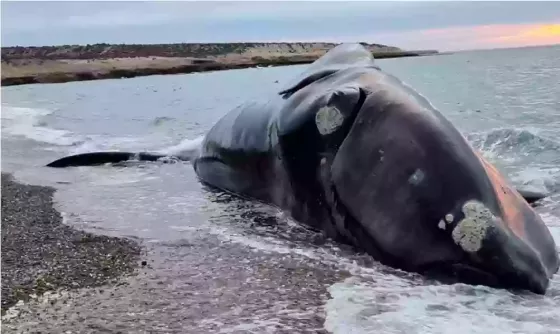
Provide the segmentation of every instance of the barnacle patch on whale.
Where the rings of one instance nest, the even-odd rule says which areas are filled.
[[[318,130],[322,135],[326,135],[332,133],[338,129],[342,125],[344,121],[344,116],[336,107],[332,106],[326,106],[317,111],[315,118],[315,122]]]
[[[489,228],[491,228],[495,223],[496,218],[485,205],[478,201],[472,200],[465,203],[462,208],[464,218],[458,222],[452,232],[452,237],[455,243],[467,252],[472,253],[479,251],[482,246],[482,243],[487,234]]]

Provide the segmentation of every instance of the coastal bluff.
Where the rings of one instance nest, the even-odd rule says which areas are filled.
[[[260,66],[279,66],[311,63],[339,43],[309,42],[294,42],[292,43],[187,43],[165,44],[108,44],[104,43],[83,45],[37,46],[18,46],[2,47],[1,78],[3,86],[36,83],[58,83],[62,82],[131,77],[159,74],[176,74],[244,68]],[[406,51],[397,47],[378,44],[361,43],[377,58],[386,58],[416,56],[436,54],[434,50],[416,51]]]

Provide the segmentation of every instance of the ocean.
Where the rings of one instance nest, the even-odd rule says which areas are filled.
[[[67,154],[99,150],[178,150],[193,147],[210,126],[234,106],[276,91],[306,68],[306,64],[288,67],[260,68],[183,75],[153,76],[125,79],[2,87],[2,171],[13,173],[18,181],[56,187],[55,201],[67,224],[98,233],[136,238],[147,245],[149,266],[125,285],[114,287],[110,296],[75,290],[70,310],[57,311],[42,305],[43,322],[58,330],[85,332],[93,329],[132,332],[151,330],[162,332],[215,333],[322,332],[353,333],[560,333],[560,275],[555,275],[546,296],[462,284],[442,285],[416,275],[385,267],[368,257],[325,239],[295,222],[276,209],[210,191],[199,183],[189,163],[161,164],[148,163],[130,167],[83,167],[67,169],[47,169],[43,165]],[[464,52],[449,55],[378,60],[379,67],[399,77],[429,99],[512,183],[526,188],[554,193],[537,209],[560,246],[560,46]],[[63,321],[60,312],[70,317]]]

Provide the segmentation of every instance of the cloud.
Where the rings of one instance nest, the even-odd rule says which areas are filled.
[[[152,13],[148,12],[132,13],[128,11],[114,11],[110,12],[101,12],[90,15],[80,15],[70,16],[67,18],[56,23],[63,27],[85,28],[89,27],[93,28],[98,27],[108,27],[112,28],[122,26],[140,26],[160,24],[170,21],[177,18],[173,13]]]
[[[11,31],[31,31],[44,29],[51,30],[74,28],[90,28],[95,29],[105,27],[116,27],[134,25],[139,26],[170,22],[184,17],[184,13],[175,9],[186,3],[178,3],[168,2],[163,6],[155,2],[130,2],[118,1],[112,2],[100,1],[96,2],[86,1],[73,2],[57,1],[24,1],[12,2],[2,2],[2,28]]]
[[[416,49],[432,48],[444,50],[496,43],[511,44],[516,38],[506,38],[515,30],[499,30],[504,26],[524,26],[528,24],[560,23],[560,2],[490,2],[437,1],[433,2],[413,1],[242,1],[156,1],[142,2],[120,1],[60,1],[56,2],[2,1],[2,45],[33,45],[111,43],[231,42],[236,41],[356,41],[376,42]],[[483,30],[489,26],[496,27],[494,33]],[[516,40],[525,43],[532,38],[527,36],[524,41]]]
[[[551,24],[544,23],[542,24],[503,24],[485,25],[470,27],[455,27],[436,29],[431,29],[398,34],[391,36],[378,36],[382,40],[386,40],[400,41],[400,44],[405,46],[410,49],[423,48],[436,48],[442,50],[466,50],[484,48],[513,47],[535,45],[543,45],[560,44],[560,24],[551,23]]]
[[[505,28],[503,32],[497,36],[494,36],[487,39],[488,43],[497,44],[502,46],[525,45],[541,45],[560,44],[560,24],[539,24],[535,25],[510,26]]]

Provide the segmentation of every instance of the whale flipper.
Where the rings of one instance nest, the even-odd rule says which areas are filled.
[[[162,154],[143,152],[138,153],[126,152],[106,151],[108,152],[91,152],[67,156],[52,162],[46,165],[48,167],[55,167],[60,168],[76,166],[91,166],[100,165],[108,163],[116,163],[129,160],[148,161],[156,161],[167,156]]]
[[[528,203],[532,205],[537,205],[534,203],[546,197],[548,196],[546,194],[534,191],[521,189],[518,188],[516,189],[519,193]]]

